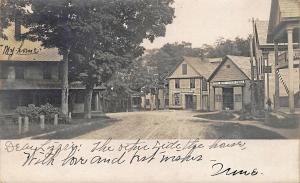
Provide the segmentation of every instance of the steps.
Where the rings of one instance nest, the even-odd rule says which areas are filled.
[[[278,76],[280,81],[283,85],[287,94],[289,94],[289,90],[288,87],[280,73],[278,69],[276,69],[276,73]]]

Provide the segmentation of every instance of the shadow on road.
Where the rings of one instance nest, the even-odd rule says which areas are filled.
[[[213,120],[232,120],[236,117],[230,112],[222,111],[223,112],[207,114],[202,114],[196,115],[193,117],[203,118]]]
[[[113,124],[118,121],[114,119],[107,119],[103,120],[102,118],[102,120],[91,122],[90,122],[86,124],[79,125],[59,131],[55,132],[55,133],[37,137],[32,139],[69,139],[74,138],[79,136],[90,132],[96,130],[104,128]]]
[[[272,131],[260,128],[250,125],[245,125],[234,123],[227,123],[226,122],[222,123],[214,124],[212,123],[205,132],[204,137],[207,139],[220,139],[218,138],[227,139],[284,139],[284,137],[277,133]]]

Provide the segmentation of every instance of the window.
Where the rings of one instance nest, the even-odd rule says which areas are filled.
[[[7,79],[8,77],[8,69],[7,65],[1,65],[0,70],[1,68],[0,73],[0,78],[3,79]]]
[[[51,79],[51,67],[43,67],[43,78],[46,79]]]
[[[182,74],[185,75],[187,74],[187,64],[182,64]]]
[[[175,88],[180,88],[180,80],[179,79],[175,79]]]
[[[202,81],[202,91],[207,91],[207,82],[204,78]]]
[[[235,97],[234,98],[235,102],[241,102],[242,100],[242,95],[240,94],[235,94]]]
[[[216,102],[222,102],[222,95],[215,95],[215,98]]]
[[[180,94],[179,93],[175,93],[174,96],[174,104],[175,106],[179,106],[180,104]]]
[[[226,65],[226,68],[230,68],[231,67],[228,63],[228,65]]]
[[[195,88],[195,79],[190,79],[190,88]]]
[[[15,78],[18,79],[24,79],[24,66],[16,66],[15,69]]]

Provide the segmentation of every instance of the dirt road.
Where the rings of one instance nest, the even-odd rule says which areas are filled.
[[[135,139],[139,138],[144,139],[185,139],[198,138],[202,139],[219,138],[226,138],[230,139],[235,138],[253,138],[255,139],[260,138],[264,139],[275,138],[283,138],[278,134],[264,129],[258,128],[252,125],[246,125],[235,123],[205,121],[193,116],[194,116],[200,113],[189,111],[149,111],[145,112],[111,113],[106,115],[112,118],[119,120],[113,124],[100,129],[95,130],[79,136],[76,138],[83,139],[103,139],[107,138],[120,139]]]
[[[115,124],[102,129],[97,130],[81,136],[77,138],[86,138],[90,139],[99,138],[106,138],[110,137],[114,139],[135,139],[139,138],[148,139],[161,138],[165,139],[172,138],[202,138],[204,127],[205,125],[199,123],[195,123],[191,120],[198,118],[191,117],[197,113],[189,111],[161,111],[157,112],[141,112],[119,113],[114,113],[108,114],[109,117],[121,120]]]

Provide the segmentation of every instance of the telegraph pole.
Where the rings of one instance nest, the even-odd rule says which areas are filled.
[[[255,113],[256,102],[254,96],[254,74],[253,59],[253,37],[254,36],[250,35],[250,39],[249,43],[250,47],[250,55],[251,71],[251,88],[250,86],[251,90],[251,114],[254,115]]]

